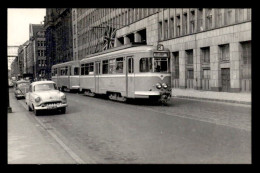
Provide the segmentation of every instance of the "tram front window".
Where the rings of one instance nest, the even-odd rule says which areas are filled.
[[[154,58],[154,72],[168,72],[168,68],[169,62],[168,63],[169,59],[167,58]]]
[[[152,72],[152,58],[141,58],[140,61],[140,72]]]

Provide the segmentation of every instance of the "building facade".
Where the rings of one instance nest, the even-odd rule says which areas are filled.
[[[143,43],[149,45],[153,45],[162,44],[171,51],[171,60],[172,84],[173,88],[205,90],[231,92],[251,92],[251,9],[242,8],[238,9],[187,8],[168,8],[164,9],[160,8],[137,8],[117,9],[113,8],[87,9],[79,8],[72,10],[73,46],[73,54],[75,60],[83,59],[86,55],[102,51],[106,49],[132,43]]]
[[[46,31],[46,36],[45,34],[46,42],[46,50],[47,68],[49,79],[51,76],[51,66],[55,64],[70,61],[73,59],[73,46],[72,25],[71,8],[50,8],[46,9],[46,15],[44,21],[44,27]]]
[[[27,71],[28,67],[28,63],[27,56],[28,55],[27,48],[29,44],[29,41],[26,41],[25,43],[19,46],[18,51],[18,66],[19,72],[21,76],[25,76],[28,72]]]
[[[45,38],[45,31],[42,24],[30,24],[29,29],[29,34],[30,40],[29,45],[30,43],[29,50],[28,50],[30,54],[28,59],[29,63],[29,68],[30,68],[32,64],[33,68],[33,78],[38,78],[45,77],[46,71],[46,66],[47,68],[46,61],[46,48],[45,43],[46,45]]]

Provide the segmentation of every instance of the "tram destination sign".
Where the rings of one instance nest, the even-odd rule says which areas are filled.
[[[154,52],[153,56],[154,54],[154,57],[168,57],[168,52]]]

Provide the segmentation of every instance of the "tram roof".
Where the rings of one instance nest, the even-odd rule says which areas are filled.
[[[70,61],[66,62],[58,64],[53,65],[52,67],[60,67],[66,65],[75,65],[79,64],[79,61]]]
[[[141,46],[125,47],[126,48],[122,47],[121,49],[110,50],[110,52],[105,51],[103,52],[98,53],[90,55],[80,61],[81,62],[93,59],[97,57],[100,57],[101,58],[105,56],[108,57],[106,56],[111,56],[117,54],[125,54],[130,53],[143,52],[147,52],[153,50],[157,50],[155,46],[149,45],[141,45]],[[164,49],[167,50],[169,49]]]

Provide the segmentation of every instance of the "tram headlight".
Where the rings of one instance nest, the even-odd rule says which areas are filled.
[[[157,89],[161,89],[162,87],[163,86],[159,83],[157,83],[156,86]]]
[[[168,86],[167,84],[163,83],[162,86],[165,90]]]

